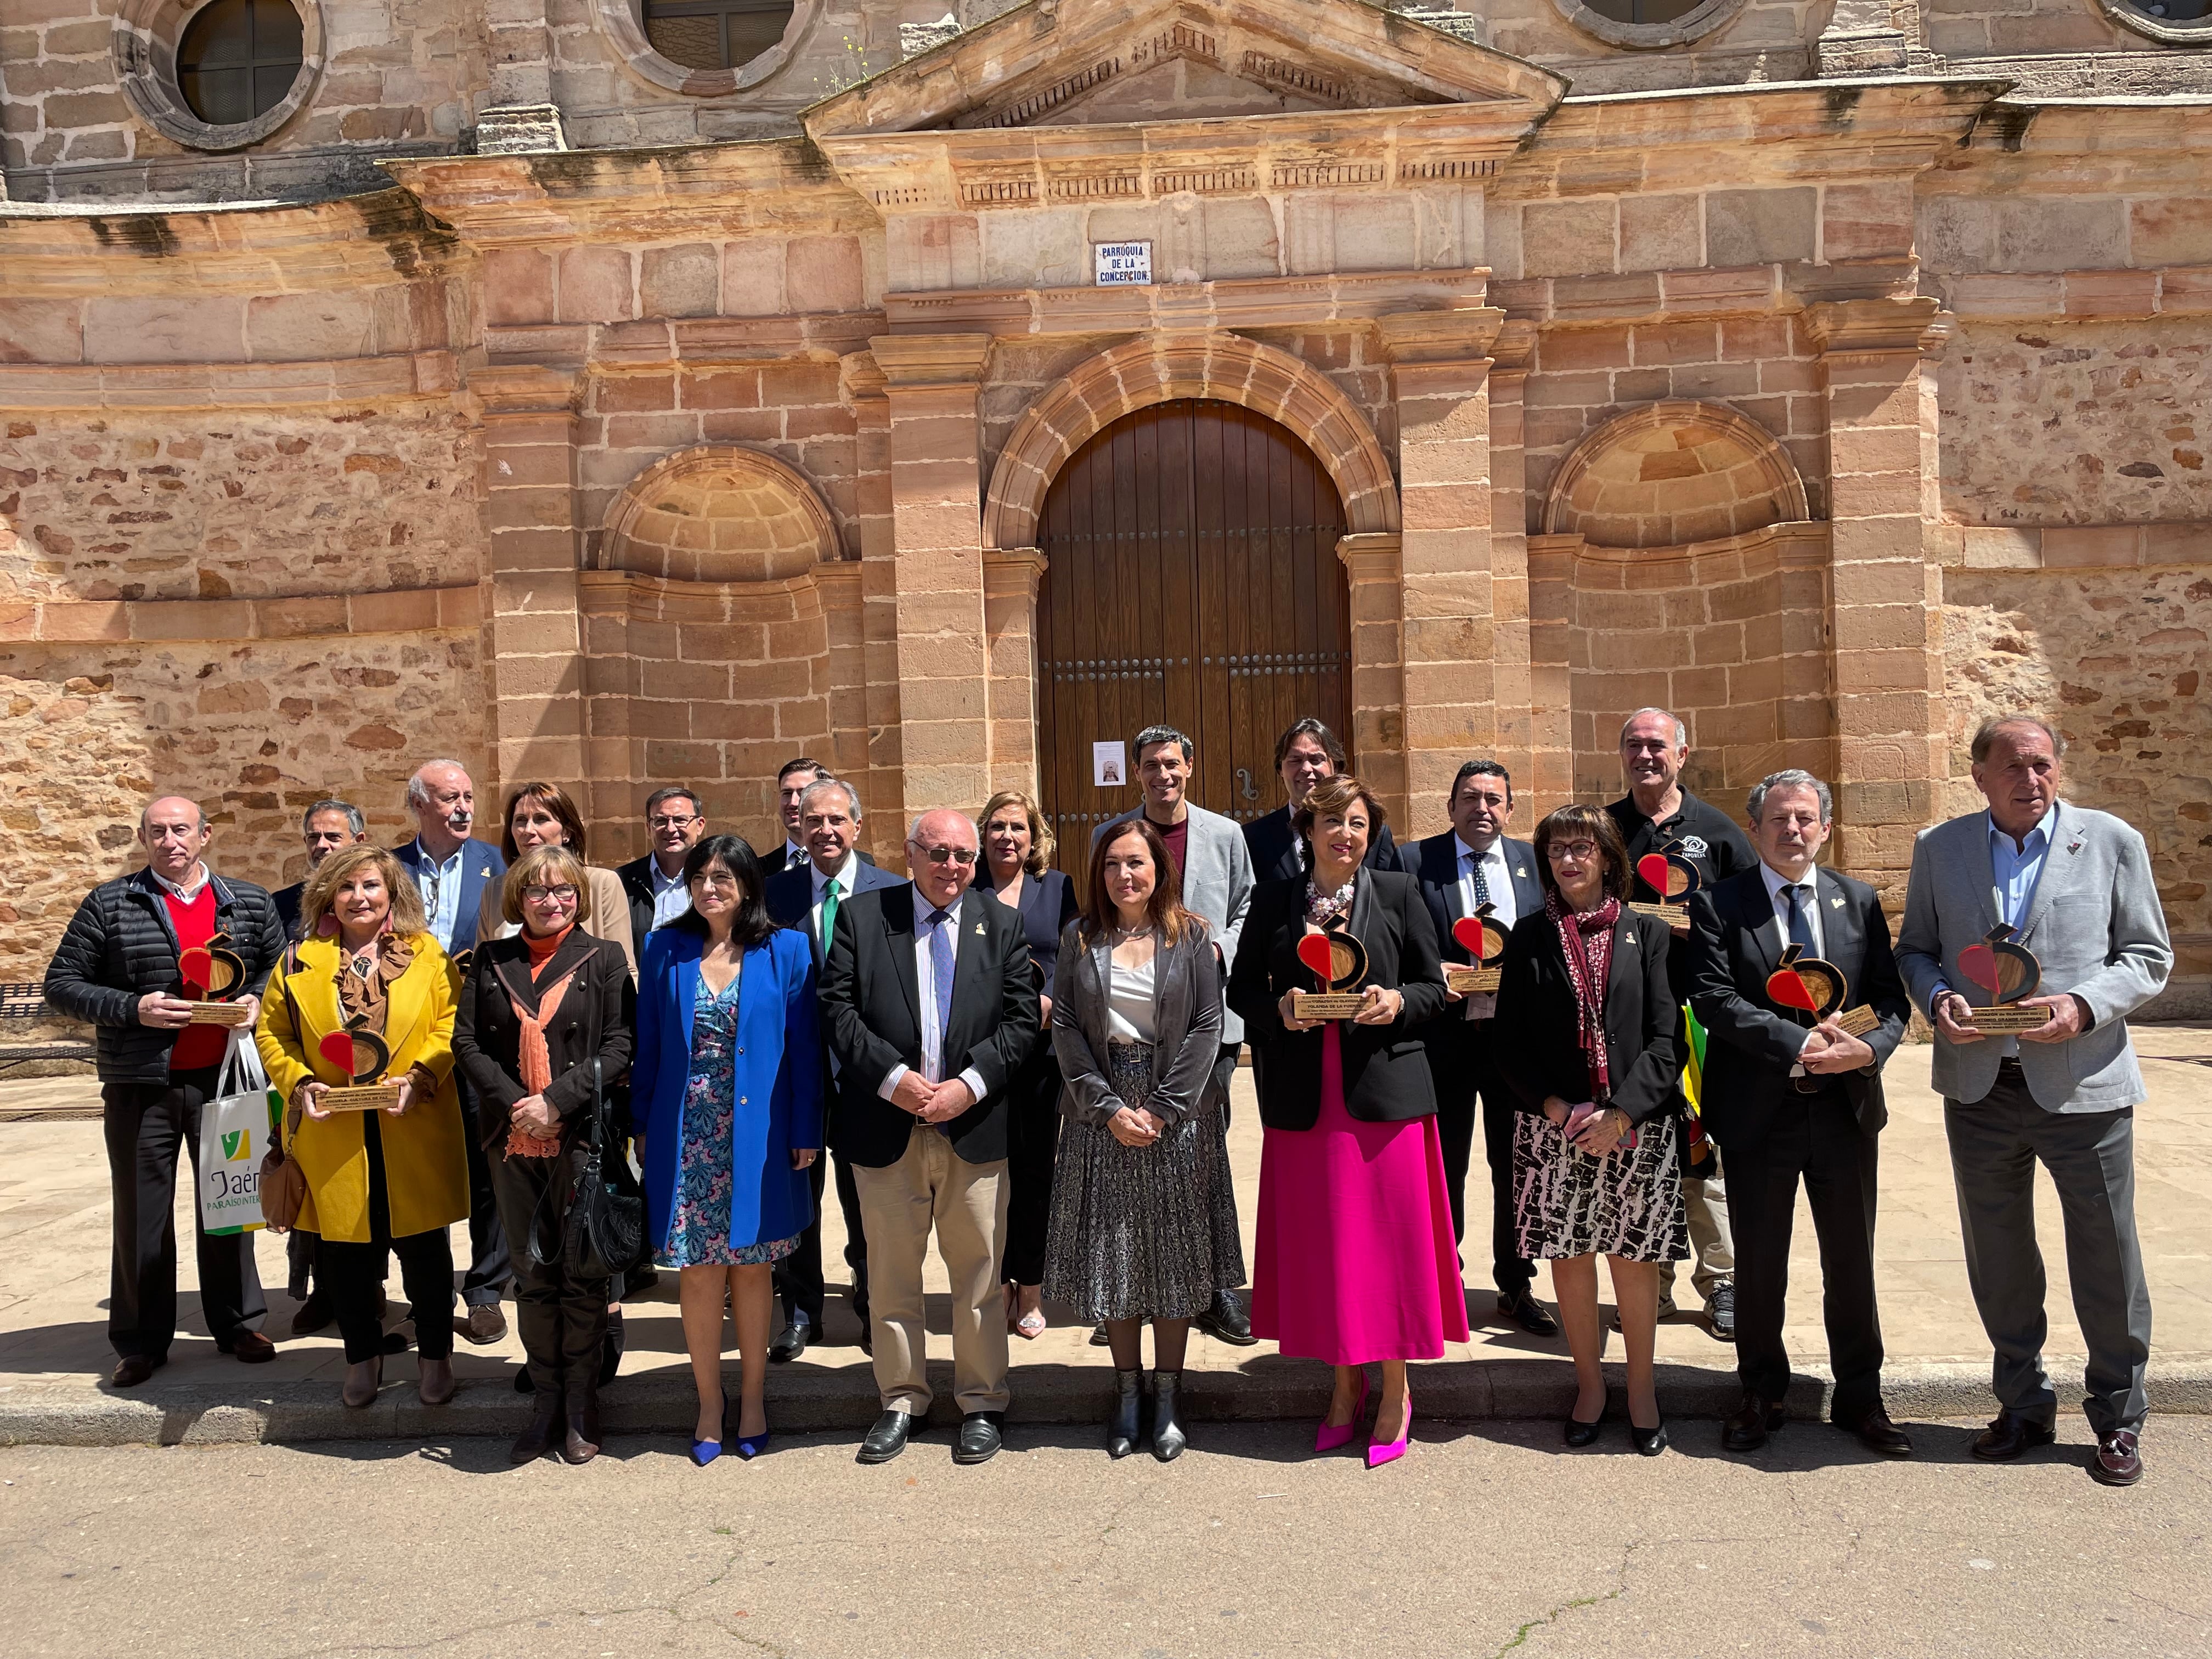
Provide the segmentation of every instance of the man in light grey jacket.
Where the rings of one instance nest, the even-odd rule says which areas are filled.
[[[1164,725],[1146,727],[1134,738],[1137,775],[1144,793],[1140,805],[1102,823],[1093,834],[1092,847],[1115,827],[1142,814],[1150,818],[1181,870],[1182,904],[1207,922],[1219,959],[1223,983],[1232,968],[1255,878],[1248,845],[1239,825],[1229,817],[1192,805],[1186,799],[1194,761],[1194,745],[1187,734]],[[1243,1038],[1243,1021],[1224,1006],[1221,1048],[1207,1094],[1218,1097],[1218,1121],[1225,1140],[1230,1088]],[[1248,1313],[1234,1291],[1222,1291],[1209,1310],[1194,1322],[1200,1331],[1239,1346],[1253,1344]],[[1093,1343],[1103,1342],[1102,1324]]]
[[[2060,800],[2062,740],[2039,716],[2015,714],[1984,722],[1972,740],[1972,775],[1989,806],[1924,832],[1916,847],[1896,959],[1915,1003],[1936,1027],[1932,1082],[1943,1097],[1971,1289],[1995,1352],[1992,1379],[2001,1413],[1973,1444],[1978,1456],[2001,1462],[2054,1440],[2057,1398],[2043,1364],[2045,1275],[2034,1232],[2034,1164],[2048,1169],[2062,1202],[2074,1305],[2088,1349],[2084,1409],[2100,1443],[2089,1473],[2105,1485],[2131,1486],[2137,1479],[2152,1319],[2133,1212],[2132,1109],[2146,1095],[2125,1018],[2164,987],[2173,959],[2142,836],[2120,818]],[[1993,1000],[1960,961],[2002,923],[2038,958],[2039,992],[2021,1003],[2048,1011],[2045,1024],[2016,1037],[1984,1035],[1973,1027],[1973,1004]]]

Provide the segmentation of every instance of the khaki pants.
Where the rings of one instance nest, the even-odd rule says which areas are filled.
[[[1007,1404],[1008,1345],[999,1273],[1009,1198],[1006,1161],[972,1164],[957,1157],[940,1127],[917,1125],[900,1160],[882,1168],[854,1168],[866,1240],[874,1368],[882,1407],[926,1417],[933,1397],[927,1378],[923,1267],[933,1225],[951,1283],[955,1399],[963,1413],[1003,1411]]]
[[[1692,1253],[1692,1284],[1702,1300],[1709,1304],[1717,1285],[1734,1280],[1735,1260],[1725,1182],[1725,1166],[1720,1166],[1712,1178],[1702,1181],[1686,1177],[1682,1183],[1688,1232]],[[1662,1310],[1672,1301],[1676,1263],[1661,1263],[1661,1300]]]

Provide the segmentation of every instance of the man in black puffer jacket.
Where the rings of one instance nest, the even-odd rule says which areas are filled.
[[[142,815],[139,836],[146,866],[96,887],[80,904],[46,974],[45,997],[56,1008],[95,1024],[114,1218],[108,1336],[119,1360],[112,1379],[118,1388],[136,1387],[166,1361],[176,1326],[175,1180],[180,1146],[198,1171],[201,1107],[214,1095],[228,1034],[222,1025],[191,1025],[179,954],[221,933],[244,964],[246,978],[234,998],[258,1016],[259,995],[286,942],[272,898],[264,887],[212,876],[202,858],[212,832],[195,802],[173,796],[153,801]],[[275,1346],[258,1328],[266,1311],[250,1231],[212,1237],[196,1227],[200,1299],[209,1330],[221,1349],[249,1364],[274,1358]]]

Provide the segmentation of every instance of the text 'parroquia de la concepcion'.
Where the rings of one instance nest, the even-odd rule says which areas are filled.
[[[2212,9],[2196,0],[1459,0],[1460,9],[1318,0],[6,0],[0,20],[0,979],[35,978],[94,866],[123,860],[150,791],[196,795],[217,823],[216,867],[274,884],[300,875],[299,811],[321,795],[360,800],[399,840],[404,777],[433,754],[464,760],[485,798],[525,777],[563,781],[589,813],[595,863],[635,854],[647,787],[695,785],[710,819],[774,844],[775,768],[806,752],[854,781],[886,860],[908,814],[1031,787],[1067,843],[1137,798],[1094,769],[1094,747],[1167,718],[1198,740],[1197,802],[1249,819],[1279,805],[1270,746],[1297,714],[1328,720],[1407,836],[1435,829],[1458,763],[1494,755],[1543,810],[1617,793],[1620,720],[1653,703],[1689,723],[1693,789],[1725,805],[1780,766],[1838,779],[1836,861],[1899,896],[1916,831],[1969,805],[1963,735],[1994,710],[2039,708],[2067,735],[2071,797],[2122,814],[2148,837],[2179,960],[2163,1013],[2212,1008],[2212,726],[2203,686],[2212,605]]]

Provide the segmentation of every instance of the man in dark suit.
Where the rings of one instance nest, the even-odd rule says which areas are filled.
[[[763,899],[774,921],[806,933],[819,974],[841,907],[856,895],[902,885],[899,878],[864,860],[854,848],[863,812],[855,791],[841,779],[820,779],[808,787],[801,801],[801,829],[811,854],[807,868],[775,872],[764,882]],[[776,1265],[775,1280],[787,1308],[787,1322],[770,1344],[769,1358],[775,1364],[798,1358],[822,1328],[825,1287],[822,1262],[820,1208],[828,1159],[816,1159],[811,1172],[816,1213],[796,1252]],[[845,1259],[852,1275],[854,1311],[860,1322],[864,1351],[871,1348],[866,1246],[858,1192],[849,1159],[836,1156],[836,1183],[847,1233]],[[829,1058],[829,1073],[834,1080],[838,1065],[834,1052]]]
[[[338,799],[323,799],[313,803],[302,816],[301,831],[311,874],[331,853],[345,845],[366,842],[368,839],[365,817],[359,808]],[[306,883],[304,878],[271,894],[287,941],[297,941],[301,902]]]
[[[454,957],[475,946],[483,888],[504,877],[507,863],[499,848],[470,839],[473,823],[473,784],[459,763],[441,758],[419,767],[407,785],[406,805],[419,830],[416,837],[392,851],[416,879],[434,937]],[[455,1322],[456,1332],[478,1346],[497,1341],[506,1334],[507,1322],[499,1301],[513,1273],[509,1248],[499,1218],[486,1150],[472,1129],[464,1135],[471,1184],[471,1263],[462,1284],[465,1316]],[[473,1097],[458,1077],[464,1124],[474,1126]]]
[[[1346,769],[1346,753],[1328,726],[1316,718],[1307,717],[1297,720],[1279,737],[1275,750],[1275,766],[1288,798],[1288,804],[1246,823],[1243,829],[1255,881],[1297,878],[1304,874],[1304,863],[1291,819],[1317,782]],[[1383,824],[1371,840],[1363,866],[1387,870],[1399,868],[1400,850],[1395,846],[1388,825]]]
[[[1723,1429],[1727,1449],[1756,1450],[1782,1423],[1790,1369],[1782,1334],[1793,1219],[1802,1180],[1818,1237],[1833,1392],[1831,1420],[1881,1455],[1908,1456],[1911,1443],[1888,1419],[1880,1394],[1882,1357],[1874,1267],[1878,1134],[1887,1120],[1881,1070],[1904,1033],[1911,1012],[1877,895],[1869,885],[1814,866],[1832,825],[1830,790],[1808,773],[1793,769],[1771,774],[1749,793],[1748,822],[1758,864],[1692,896],[1690,1003],[1709,1035],[1704,1075],[1705,1123],[1728,1160],[1735,1257],[1737,1346],[1744,1401]],[[1771,995],[1770,981],[1791,944],[1841,974],[1844,1003],[1822,1020]],[[1837,1016],[1864,1005],[1880,1022],[1860,1036],[1849,1034]]]
[[[830,769],[813,758],[802,756],[786,762],[780,770],[777,781],[780,818],[787,839],[779,854],[770,854],[762,860],[764,871],[805,870],[809,862],[800,823],[800,802],[805,792],[814,782],[833,776]]]
[[[1007,1210],[1006,1088],[1039,1037],[1040,1001],[1018,912],[969,889],[981,849],[975,824],[959,812],[940,809],[915,821],[905,848],[915,881],[859,895],[839,906],[823,974],[820,997],[839,1069],[831,1144],[854,1167],[868,1249],[874,1368],[883,1413],[861,1444],[860,1462],[879,1464],[898,1455],[932,1401],[926,1366],[922,1269],[933,1224],[950,1279],[956,1396],[963,1414],[954,1461],[976,1464],[996,1454],[1006,1399],[1007,1335],[1000,1285],[1001,1234]]]
[[[1465,1194],[1479,1097],[1492,1191],[1491,1221],[1493,1278],[1498,1313],[1533,1335],[1551,1337],[1559,1333],[1553,1315],[1533,1297],[1534,1264],[1519,1255],[1512,1188],[1512,1146],[1516,1107],[1492,1062],[1494,994],[1450,994],[1443,1011],[1420,1028],[1437,1090],[1439,1133],[1456,1239],[1464,1239]],[[1498,761],[1480,759],[1463,763],[1454,780],[1449,806],[1453,829],[1399,849],[1400,866],[1418,878],[1447,963],[1473,965],[1474,959],[1451,933],[1454,924],[1487,902],[1503,931],[1543,908],[1543,891],[1531,846],[1504,834],[1515,805],[1510,774]]]
[[[617,868],[630,911],[631,938],[641,953],[648,932],[684,914],[690,903],[683,873],[686,856],[707,830],[698,797],[685,786],[667,786],[655,789],[647,799],[645,813],[651,851]]]

